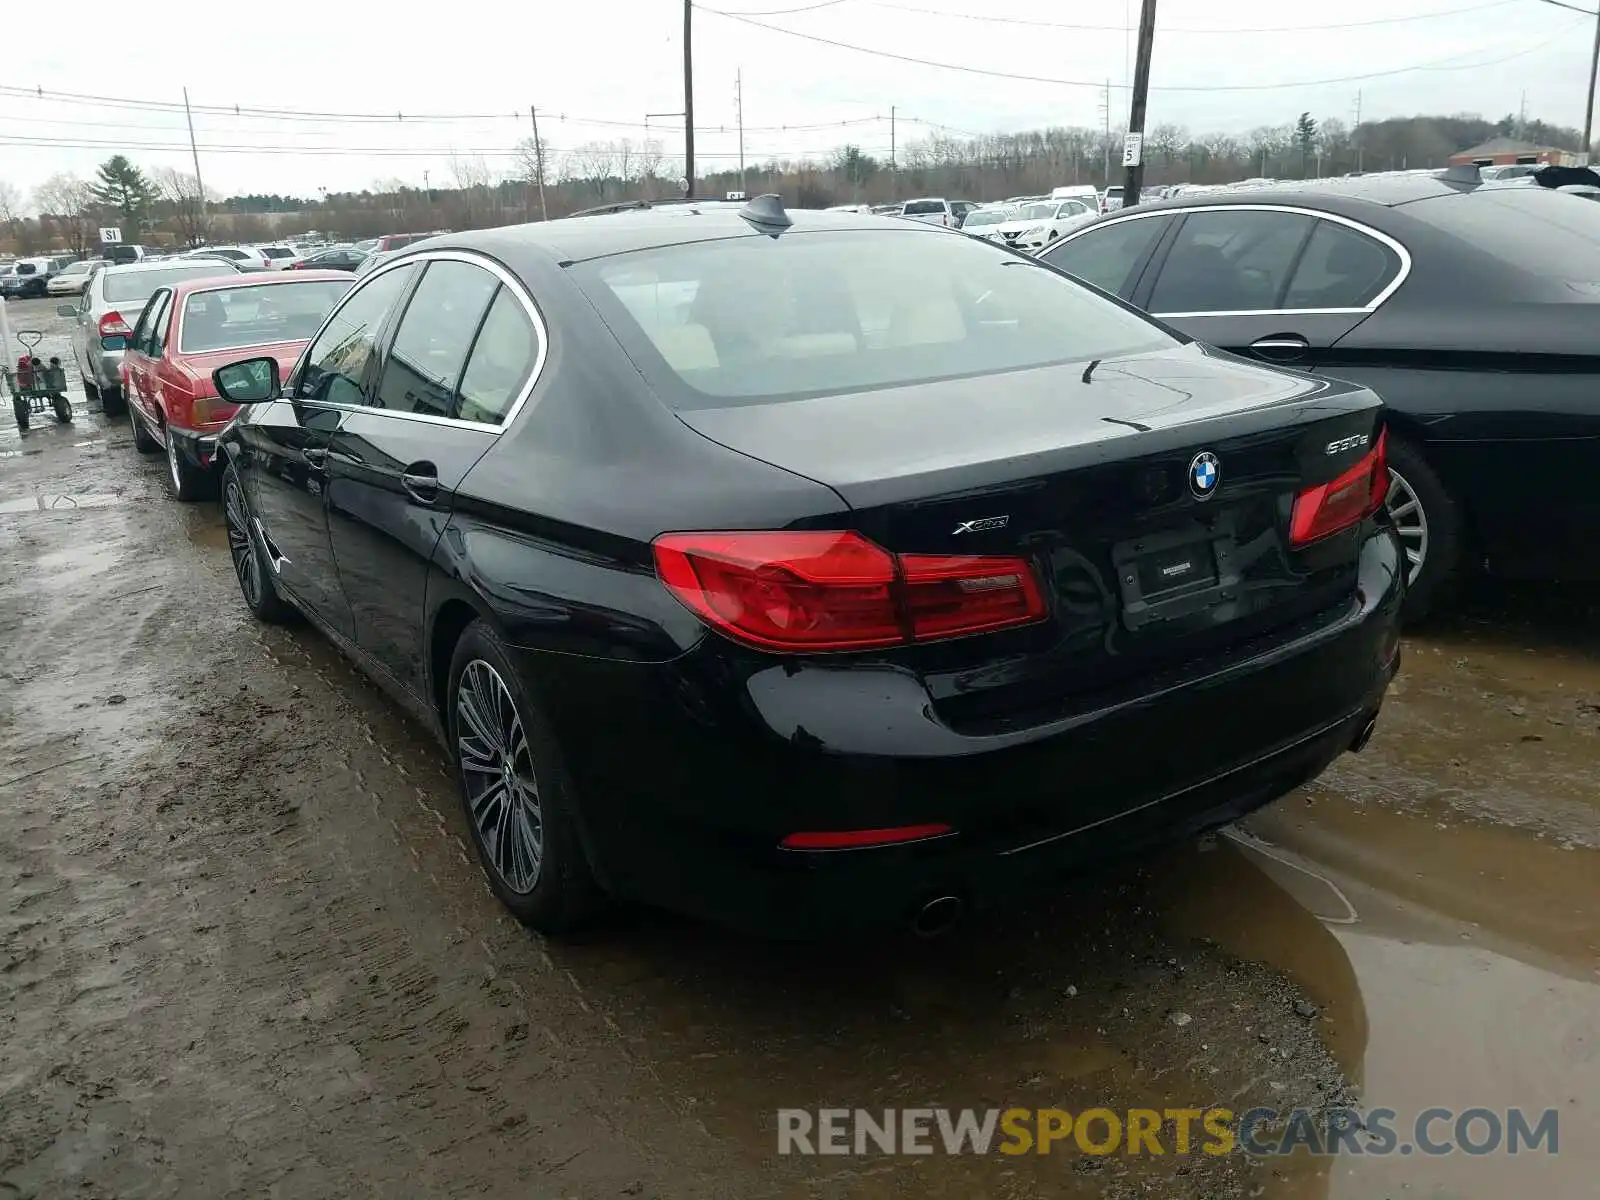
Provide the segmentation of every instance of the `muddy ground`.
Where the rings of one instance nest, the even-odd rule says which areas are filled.
[[[1025,909],[976,920],[940,941],[856,949],[773,947],[660,915],[629,913],[573,944],[548,943],[508,920],[489,895],[470,852],[442,754],[311,630],[261,629],[244,617],[214,505],[182,506],[163,496],[159,461],[136,454],[125,418],[108,424],[75,391],[76,421],[20,434],[0,410],[0,1197],[172,1197],[1186,1197],[1592,1197],[1600,1154],[1600,597],[1593,589],[1481,588],[1460,613],[1406,639],[1406,663],[1370,748],[1222,837],[1115,867]],[[1323,1106],[1353,1098],[1413,1114],[1430,1105],[1558,1108],[1559,1156],[1345,1159],[1332,1164],[1196,1157],[776,1158],[775,1109],[832,1106]],[[11,305],[12,327],[48,329],[47,352],[66,347],[50,301]]]

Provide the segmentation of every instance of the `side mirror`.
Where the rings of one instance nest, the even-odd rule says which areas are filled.
[[[280,370],[276,358],[263,356],[228,364],[213,371],[212,378],[218,394],[225,400],[234,404],[252,404],[268,402],[278,398],[281,390]]]
[[[80,310],[78,306],[69,304],[61,304],[57,306],[57,315],[65,317],[75,317],[79,315]]]

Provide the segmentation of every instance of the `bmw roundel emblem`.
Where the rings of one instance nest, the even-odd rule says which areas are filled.
[[[1220,480],[1220,462],[1215,454],[1207,450],[1196,455],[1191,462],[1189,469],[1189,487],[1194,497],[1200,500],[1209,499],[1215,492]]]

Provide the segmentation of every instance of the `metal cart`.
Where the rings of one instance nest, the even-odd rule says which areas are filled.
[[[66,423],[72,420],[71,404],[66,395],[66,375],[57,358],[52,357],[47,365],[31,354],[44,335],[34,330],[18,330],[15,336],[27,352],[15,368],[2,366],[11,396],[17,425],[20,430],[28,430],[31,417],[53,411],[57,422]]]

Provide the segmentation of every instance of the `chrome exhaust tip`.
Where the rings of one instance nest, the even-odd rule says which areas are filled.
[[[1375,713],[1363,726],[1352,741],[1348,750],[1353,753],[1360,753],[1370,741],[1375,731],[1377,718]]]
[[[919,938],[932,939],[944,934],[961,921],[965,911],[965,904],[961,898],[953,895],[943,895],[928,900],[914,915],[911,925],[912,930]]]

